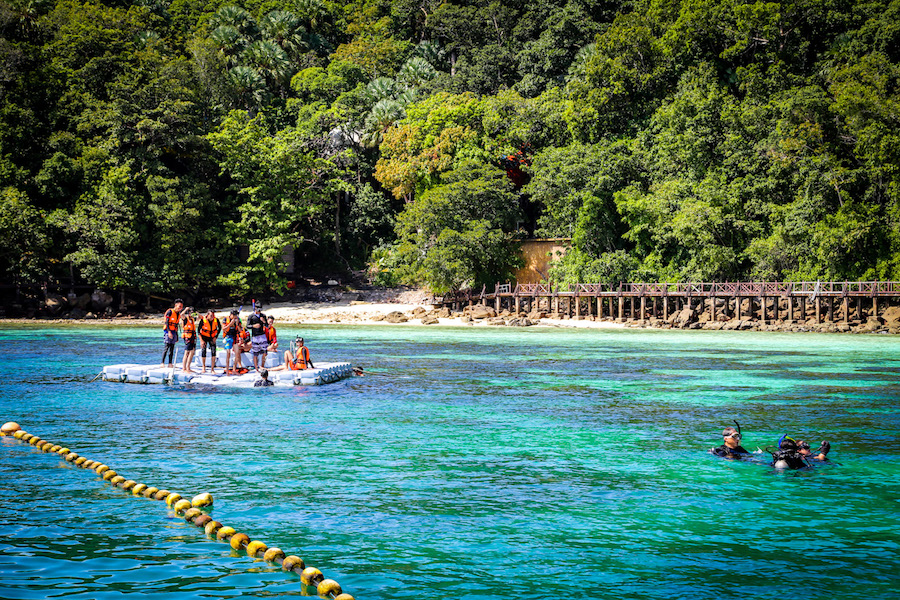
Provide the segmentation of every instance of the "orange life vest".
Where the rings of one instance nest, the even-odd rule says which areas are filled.
[[[195,337],[196,326],[193,320],[188,319],[183,326],[183,337],[185,340],[189,340]]]
[[[220,321],[214,316],[211,322],[204,316],[201,320],[200,335],[207,338],[211,338],[215,339],[218,335],[220,331]]]
[[[276,334],[276,330],[274,326],[270,326],[266,328],[266,334],[267,340],[269,344],[275,343],[277,340]]]
[[[164,329],[174,332],[177,332],[180,319],[180,313],[173,308],[166,312],[169,314],[166,318],[166,324]]]
[[[293,361],[290,361],[289,366],[291,370],[304,370],[307,368],[307,364],[310,360],[309,347],[303,346],[298,348],[297,355]]]

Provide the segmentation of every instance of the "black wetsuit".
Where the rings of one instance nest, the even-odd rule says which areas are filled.
[[[267,379],[259,379],[254,383],[254,387],[260,387],[273,386],[274,384],[275,383]]]
[[[779,450],[773,454],[773,465],[781,460],[785,461],[789,469],[800,469],[809,466],[803,456],[796,451],[786,450]]]
[[[740,445],[734,448],[731,448],[724,444],[720,446],[712,449],[709,451],[719,457],[730,458],[741,458],[742,455],[749,455],[750,453]]]

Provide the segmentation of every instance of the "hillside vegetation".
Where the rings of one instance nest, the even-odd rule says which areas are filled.
[[[555,281],[799,279],[900,279],[900,1],[570,1],[306,0],[93,2],[0,0],[0,270],[6,280],[25,284],[74,276],[99,287],[146,292],[219,289],[235,294],[285,289],[282,258],[287,245],[296,249],[298,275],[367,268],[378,283],[425,285],[437,292],[507,279],[517,261],[516,240],[533,235],[572,238],[572,249],[553,269]]]

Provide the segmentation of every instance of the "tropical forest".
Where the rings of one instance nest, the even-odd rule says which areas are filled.
[[[102,289],[146,294],[218,290],[221,294],[280,293],[301,277],[345,276],[384,286],[410,285],[441,293],[509,280],[520,263],[519,243],[532,238],[563,238],[569,249],[554,261],[548,275],[554,282],[900,280],[900,2],[835,0],[528,0],[140,0],[0,0],[0,277],[6,285],[44,285],[73,280]]]

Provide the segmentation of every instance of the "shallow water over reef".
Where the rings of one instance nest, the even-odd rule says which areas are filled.
[[[900,576],[900,485],[900,340],[888,337],[656,331],[365,327],[329,326],[278,329],[282,341],[302,332],[316,361],[346,360],[365,366],[369,375],[322,387],[232,390],[89,382],[104,364],[159,361],[162,337],[157,328],[13,327],[0,329],[6,376],[0,383],[0,421],[16,420],[27,430],[110,466],[125,476],[189,496],[207,490],[215,496],[214,518],[316,566],[358,599],[625,598],[801,597],[895,598]],[[99,476],[8,437],[0,442],[0,598],[228,598],[307,594],[297,576],[239,554],[168,512],[164,503],[138,498],[104,483]],[[760,462],[728,462],[706,454],[732,419],[740,420],[748,449],[770,445],[783,433],[832,444],[831,463],[810,471],[779,473]]]

